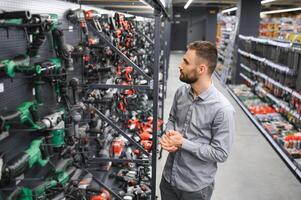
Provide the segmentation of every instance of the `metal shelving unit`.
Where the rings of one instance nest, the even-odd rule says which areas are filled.
[[[301,95],[294,88],[290,88],[285,81],[277,76],[275,77],[268,75],[268,70],[290,75],[288,76],[298,76],[296,79],[300,78],[298,72],[298,63],[291,63],[287,66],[282,64],[278,64],[279,60],[275,51],[274,53],[273,51],[275,60],[270,60],[264,56],[266,52],[265,48],[260,51],[263,54],[257,55],[258,48],[250,45],[256,44],[272,46],[276,48],[280,48],[289,49],[293,51],[299,51],[299,44],[284,43],[281,41],[273,41],[261,38],[248,37],[239,34],[239,39],[244,41],[244,49],[238,49],[238,54],[240,57],[240,61],[239,65],[242,70],[239,74],[243,81],[257,93],[267,99],[282,110],[283,110],[296,120],[301,120],[300,114],[286,102],[278,97],[275,96],[262,86],[267,83],[272,86],[299,100]],[[284,162],[300,182],[301,180],[301,166],[272,136],[251,113],[248,109],[230,87],[226,85],[227,90],[243,110],[252,122],[257,128]]]
[[[138,85],[126,86],[118,85],[96,84],[91,84],[86,87],[91,88],[117,88],[122,89],[133,88],[147,90],[151,90],[153,95],[152,97],[153,103],[153,126],[152,149],[150,154],[144,150],[142,146],[126,135],[126,133],[117,126],[109,119],[102,113],[98,113],[100,117],[127,139],[133,144],[139,148],[147,157],[145,160],[135,160],[135,161],[144,163],[148,162],[152,165],[151,190],[151,199],[156,200],[156,178],[157,148],[157,142],[158,132],[157,128],[158,123],[159,107],[159,79],[161,48],[161,41],[160,37],[161,33],[161,26],[162,20],[161,15],[163,15],[167,20],[169,17],[164,7],[160,1],[146,1],[149,5],[153,7],[154,11],[153,15],[155,22],[155,39],[152,43],[154,46],[154,54],[153,73],[153,77],[150,77],[144,73],[142,69],[134,63],[128,58],[106,38],[106,36],[91,25],[89,25],[89,29],[93,32],[98,35],[100,39],[122,58],[126,63],[130,65],[142,75],[146,78],[149,83],[148,85]],[[168,47],[163,48],[164,52],[163,71],[163,81],[162,85],[163,91],[161,114],[163,118],[164,110],[164,100],[165,96],[164,93],[166,82],[167,74],[168,66],[167,68],[168,63],[169,51]],[[165,37],[169,37],[168,31],[171,31],[167,29],[164,34]],[[80,1],[80,3],[87,5],[88,2]],[[97,5],[96,2],[92,2],[94,6]],[[124,160],[117,160],[118,163]],[[116,198],[121,198],[115,195],[114,195]]]
[[[251,121],[257,128],[272,147],[277,153],[279,156],[284,162],[295,176],[301,183],[301,171],[300,169],[294,161],[290,158],[288,154],[286,154],[282,148],[279,145],[271,136],[262,126],[249,111],[246,107],[231,89],[227,86],[226,85],[227,90],[234,99],[243,110]],[[246,79],[246,81],[249,81],[249,79]]]

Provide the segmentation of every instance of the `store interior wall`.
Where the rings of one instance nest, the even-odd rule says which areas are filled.
[[[206,17],[206,40],[211,41],[214,45],[216,42],[216,38],[217,22],[217,11],[213,9],[209,9],[207,12]]]
[[[207,40],[215,43],[216,30],[217,14],[217,8],[194,7],[190,7],[186,10],[182,7],[173,7],[173,21],[171,29],[172,30],[171,39],[172,45],[171,50],[180,50],[185,51],[187,44],[193,41],[198,40]],[[179,31],[180,27],[183,28],[186,26],[182,24],[187,24],[186,31]]]
[[[187,33],[188,23],[185,21],[178,21],[174,23],[173,23],[171,27],[171,50],[178,51],[185,51],[187,43]]]
[[[191,27],[190,25],[188,32],[189,37],[187,42],[189,43],[196,40],[205,40],[206,38],[206,19],[203,18],[201,19],[191,23]]]

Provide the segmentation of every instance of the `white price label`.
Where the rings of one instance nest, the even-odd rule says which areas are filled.
[[[4,92],[4,84],[2,83],[0,83],[0,93]]]

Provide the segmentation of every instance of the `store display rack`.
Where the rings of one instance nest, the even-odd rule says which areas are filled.
[[[217,76],[219,76],[224,84],[229,78],[230,70],[230,65],[232,64],[233,60],[233,54],[234,42],[233,44],[235,34],[234,31],[235,30],[236,18],[235,16],[227,16],[220,14],[218,16],[217,43],[218,51],[218,62],[216,72]]]
[[[251,121],[261,133],[284,162],[295,176],[301,183],[301,165],[293,161],[291,157],[287,154],[264,128],[251,113],[248,109],[242,102],[229,86],[226,87],[229,93],[234,99],[242,109]],[[248,84],[252,85],[255,83],[242,74],[242,76]]]
[[[281,158],[297,178],[301,181],[301,174],[300,155],[301,149],[299,143],[301,142],[297,139],[290,143],[289,137],[292,135],[298,135],[301,129],[301,110],[300,108],[301,96],[299,92],[301,88],[299,84],[301,76],[300,70],[301,66],[301,49],[299,43],[294,43],[281,40],[276,40],[239,35],[239,45],[238,54],[240,62],[239,65],[241,69],[239,74],[243,81],[254,94],[249,94],[263,103],[256,105],[257,109],[263,108],[265,104],[272,110],[271,113],[281,118],[274,119],[270,116],[268,111],[263,111],[263,117],[265,121],[260,121],[256,113],[261,111],[252,111],[252,106],[244,104],[246,97],[240,96],[233,90],[239,90],[242,85],[233,86],[227,87],[228,91],[241,107],[247,115],[260,131]],[[275,129],[267,129],[277,123],[290,125],[290,127],[282,129],[278,127]],[[277,132],[269,132],[272,130]]]
[[[2,7],[7,12],[15,10],[14,8],[27,10],[33,13],[38,13],[43,5],[45,8],[45,12],[56,14],[59,20],[62,21],[62,32],[64,31],[67,41],[76,47],[79,47],[79,51],[72,54],[74,61],[74,71],[63,72],[64,80],[60,83],[64,84],[68,81],[64,95],[70,98],[68,103],[78,109],[76,102],[78,97],[83,109],[93,109],[93,114],[105,124],[112,129],[116,136],[112,136],[117,138],[116,134],[121,137],[125,138],[130,147],[139,151],[139,159],[131,159],[120,159],[110,155],[107,157],[100,157],[98,155],[89,160],[83,165],[80,164],[75,167],[93,175],[92,179],[108,191],[117,199],[125,199],[120,194],[116,192],[116,188],[120,189],[112,179],[108,180],[109,173],[99,172],[99,168],[84,168],[81,166],[89,166],[95,164],[110,162],[115,163],[119,163],[118,168],[122,165],[129,162],[146,166],[145,169],[150,169],[150,178],[147,184],[151,185],[150,191],[146,190],[148,193],[145,199],[156,200],[156,178],[157,146],[157,138],[159,131],[157,128],[153,128],[152,132],[152,136],[148,142],[152,142],[151,149],[146,150],[146,147],[140,143],[142,139],[139,140],[125,130],[128,124],[126,123],[122,125],[117,123],[118,119],[115,122],[112,117],[100,110],[101,106],[99,106],[97,101],[93,102],[87,100],[86,96],[87,92],[96,89],[110,89],[123,90],[135,89],[139,93],[150,95],[149,104],[153,106],[151,116],[153,116],[151,122],[151,127],[158,127],[158,119],[161,113],[163,117],[164,94],[167,76],[166,73],[168,66],[167,57],[169,57],[168,47],[161,45],[161,33],[164,32],[164,36],[170,36],[162,28],[162,21],[169,18],[165,9],[162,5],[160,1],[147,1],[154,9],[154,38],[145,37],[153,47],[154,51],[149,51],[153,53],[151,63],[152,76],[144,72],[145,66],[140,66],[131,60],[126,53],[120,51],[120,46],[115,45],[114,37],[109,38],[106,34],[112,34],[98,29],[97,24],[105,21],[106,17],[110,16],[109,20],[111,20],[112,24],[119,20],[120,15],[111,11],[107,12],[103,12],[104,10],[93,7],[87,5],[83,6],[76,3],[70,3],[63,1],[57,1],[51,5],[45,0],[40,1],[28,0],[19,4],[17,1],[3,2]],[[101,81],[89,82],[84,72],[87,65],[83,63],[89,61],[91,54],[87,51],[89,43],[84,39],[87,39],[83,36],[85,28],[94,36],[98,39],[96,45],[99,41],[100,46],[95,47],[103,50],[103,47],[108,47],[121,64],[127,66],[132,66],[133,70],[139,75],[138,80],[142,77],[149,84],[143,85],[127,84],[114,82],[117,84],[105,84]],[[34,99],[36,91],[32,92],[32,77],[19,77],[13,80],[3,76],[1,79],[1,85],[6,87],[0,92],[3,93],[0,104],[8,110],[16,109],[16,105],[19,105],[22,100],[24,101]],[[23,53],[28,44],[25,35],[27,30],[23,27],[29,28],[28,24],[24,25],[14,24],[1,24],[1,29],[0,40],[3,41],[3,48],[1,48],[1,61],[6,58],[10,58],[14,56]],[[51,166],[31,169],[25,171],[17,180],[13,179],[10,185],[1,185],[0,192],[0,197],[11,195],[11,191],[20,188],[17,192],[24,193],[29,190],[24,187],[34,188],[32,184],[37,184],[34,180],[38,177],[46,177],[47,170],[57,164],[55,159],[51,160]],[[3,156],[2,152],[7,151],[11,153],[10,157],[5,157],[5,162],[24,150],[33,139],[37,139],[42,134],[30,134],[22,135],[20,134],[15,137],[10,137],[3,143],[1,140],[1,163]],[[48,102],[43,102],[50,111],[53,105],[57,106],[59,100],[55,99],[53,93],[53,87],[45,89],[43,94],[47,100],[51,100],[53,104],[48,104]],[[46,44],[41,49],[36,59],[41,59],[49,58],[49,49]],[[81,110],[79,115],[82,117],[81,125],[90,122],[89,113],[83,113],[88,110]],[[74,23],[67,17],[67,13],[72,11],[78,14],[71,16],[75,19],[80,23]],[[96,150],[91,146],[91,150],[81,149],[80,154],[89,153]],[[59,145],[63,150],[66,146],[73,148],[68,142]],[[86,140],[93,139],[94,135],[90,137],[90,129],[84,133],[88,135]],[[88,21],[87,13],[94,15],[93,21]],[[33,183],[27,184],[21,182],[27,180],[29,176]],[[45,188],[45,194],[39,194],[39,198],[45,198],[48,189]],[[162,88],[163,97],[159,100],[159,96],[161,84]],[[57,157],[61,159],[60,155],[55,152],[50,158]],[[163,72],[163,80],[159,81],[159,72]],[[159,111],[159,101],[162,101],[162,106]],[[60,139],[65,140],[65,135],[62,134]],[[112,173],[117,173],[116,169],[112,169]],[[69,131],[69,126],[67,127],[62,129]],[[37,27],[34,23],[30,28]],[[83,145],[78,142],[73,146],[79,145]],[[164,53],[164,59],[159,59]],[[94,76],[99,76],[98,70]],[[27,129],[21,129],[18,131],[27,131]],[[17,148],[11,149],[11,146],[17,146]],[[19,200],[21,194],[16,194]],[[162,41],[169,41],[165,37]],[[74,103],[70,101],[72,95]],[[72,9],[66,11],[66,7]],[[116,14],[114,17],[108,14]],[[16,51],[10,51],[12,47]],[[61,74],[58,75],[52,77],[60,77]],[[75,124],[73,129],[78,128]],[[54,68],[52,64],[49,68]],[[68,69],[63,66],[63,70]],[[47,110],[47,115],[51,112]],[[50,5],[49,8],[44,5]],[[138,34],[143,35],[140,31]],[[69,111],[70,107],[66,106]],[[129,25],[125,23],[123,26]],[[51,86],[55,86],[54,82]],[[62,111],[56,113],[61,114]],[[69,119],[69,112],[68,113],[68,121]],[[46,115],[43,112],[42,116]],[[75,118],[72,122],[75,123]],[[57,177],[52,178],[57,180]],[[58,119],[62,118],[60,115]],[[77,77],[83,77],[82,79]],[[54,120],[56,118],[50,118]],[[30,153],[36,153],[34,151]],[[81,51],[83,49],[86,51]],[[47,133],[45,132],[43,136]],[[95,69],[102,70],[104,69]]]

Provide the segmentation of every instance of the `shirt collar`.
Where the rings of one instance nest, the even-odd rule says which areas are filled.
[[[214,90],[215,87],[214,86],[213,82],[212,82],[208,89],[203,92],[199,95],[198,96],[200,99],[205,100],[211,95]],[[189,88],[189,94],[193,97],[194,97],[192,89],[192,88],[189,84],[188,90]]]

